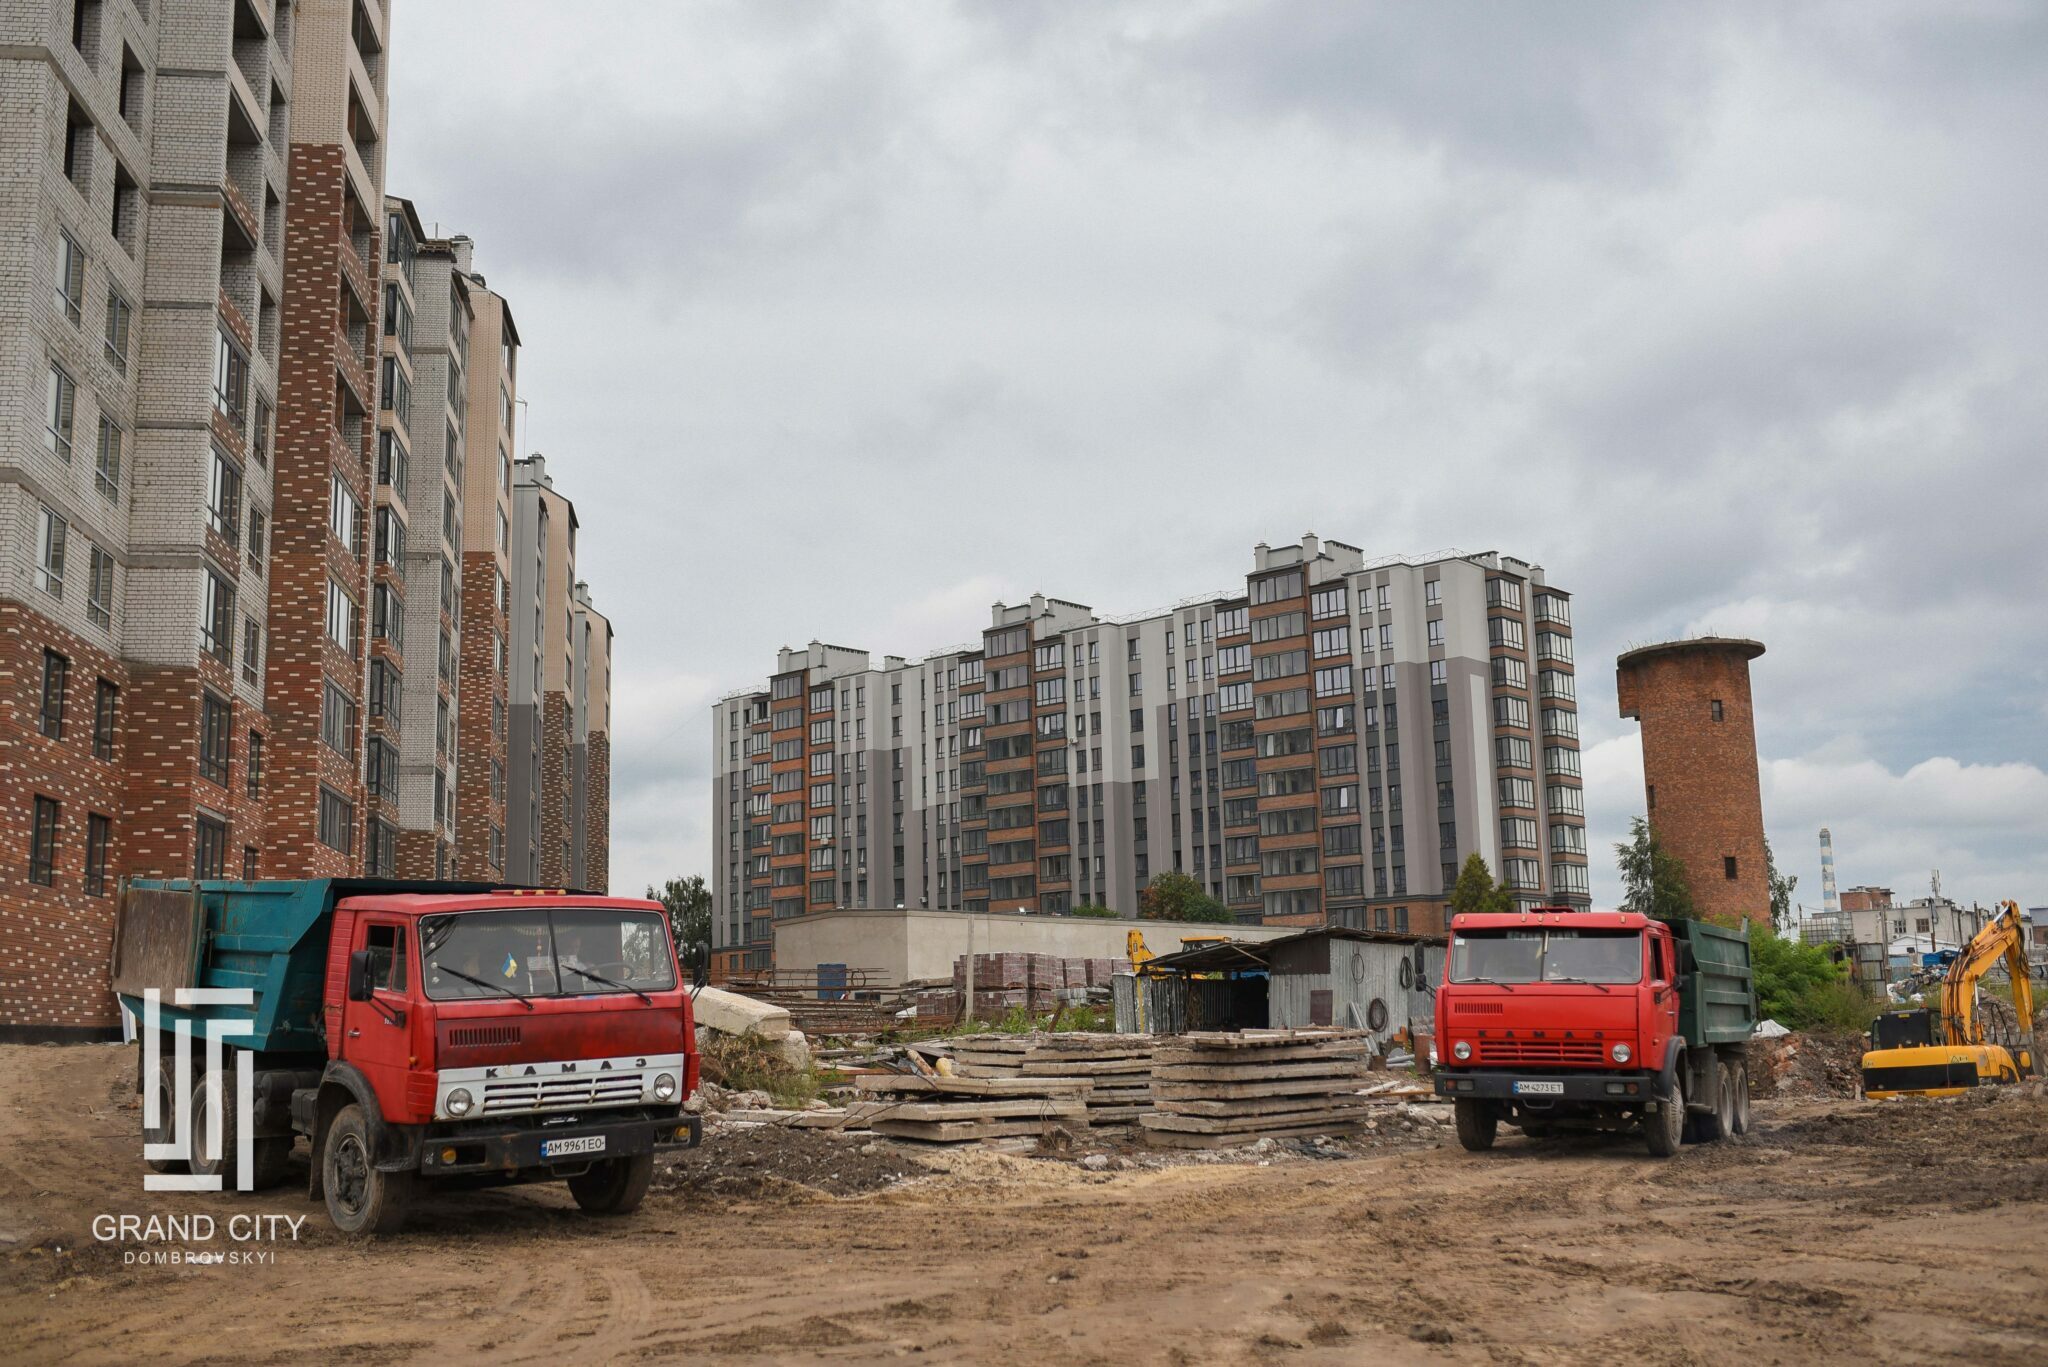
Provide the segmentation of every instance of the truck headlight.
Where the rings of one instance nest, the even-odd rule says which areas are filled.
[[[450,1092],[445,1101],[445,1109],[450,1116],[460,1117],[468,1113],[474,1104],[472,1095],[467,1089],[458,1087]]]
[[[1632,1056],[1632,1051],[1628,1043],[1617,1043],[1612,1047],[1611,1054],[1613,1061],[1618,1064],[1626,1064]]]
[[[677,1088],[676,1079],[670,1074],[664,1072],[657,1075],[653,1081],[652,1087],[653,1095],[657,1100],[666,1101],[674,1097]]]
[[[1459,1041],[1453,1044],[1452,1052],[1454,1057],[1459,1060],[1466,1060],[1471,1057],[1472,1049],[1469,1042]]]

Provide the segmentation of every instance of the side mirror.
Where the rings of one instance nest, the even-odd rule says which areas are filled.
[[[365,948],[350,953],[347,978],[347,996],[349,1001],[366,1002],[373,1000],[372,986],[371,952]]]
[[[708,966],[710,954],[709,944],[698,942],[690,947],[688,954],[692,985],[694,989],[700,989],[708,983]]]

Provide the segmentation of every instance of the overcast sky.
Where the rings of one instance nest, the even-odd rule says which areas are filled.
[[[1772,5],[884,4],[570,6],[497,0],[408,0],[395,8],[388,181],[432,225],[476,238],[476,262],[519,319],[528,433],[581,516],[580,569],[617,628],[612,797],[614,889],[708,868],[710,702],[771,672],[777,646],[819,639],[911,656],[977,636],[991,603],[1041,590],[1120,615],[1243,582],[1253,544],[1315,531],[1379,554],[1498,549],[1539,563],[1574,596],[1591,836],[1604,852],[1643,802],[1636,727],[1615,716],[1612,658],[1629,645],[1709,630],[1766,642],[1753,668],[1767,828],[1803,902],[1819,904],[1818,826],[1832,826],[1841,880],[1921,893],[1935,867],[1952,896],[2048,904],[2048,510],[2048,7],[2023,1]],[[1611,857],[1594,857],[1595,901],[1618,897]]]

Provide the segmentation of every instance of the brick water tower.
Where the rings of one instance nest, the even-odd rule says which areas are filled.
[[[1617,657],[1617,686],[1620,715],[1640,721],[1648,820],[1661,846],[1684,862],[1696,910],[1702,915],[1741,915],[1767,921],[1771,912],[1748,662],[1764,653],[1763,644],[1747,639],[1704,637],[1637,648]]]

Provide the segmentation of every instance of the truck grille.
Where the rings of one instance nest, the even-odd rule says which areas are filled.
[[[451,1048],[466,1048],[517,1045],[522,1037],[521,1027],[514,1025],[492,1025],[488,1026],[461,1026],[451,1027],[448,1034],[448,1042]]]
[[[646,1076],[640,1071],[610,1071],[601,1073],[557,1075],[488,1081],[483,1087],[481,1113],[548,1111],[598,1106],[635,1104],[642,1099]]]
[[[1597,1066],[1604,1062],[1604,1044],[1596,1040],[1485,1040],[1480,1045],[1481,1062],[1492,1064],[1557,1064]]]

